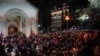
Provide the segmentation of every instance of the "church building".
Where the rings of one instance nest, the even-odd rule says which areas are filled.
[[[38,33],[38,27],[37,29],[38,25],[37,27],[38,23],[38,13],[39,9],[32,5],[28,2],[25,0],[1,0],[0,3],[0,31],[3,35],[4,33],[4,36],[6,36],[10,33],[15,32],[21,32],[25,34],[25,35],[29,35],[30,34],[30,30],[31,31],[36,34]],[[13,27],[14,29],[15,30],[12,29]]]

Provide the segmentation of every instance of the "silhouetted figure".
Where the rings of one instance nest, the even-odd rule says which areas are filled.
[[[0,44],[0,56],[6,56],[6,55],[3,44],[1,42]]]

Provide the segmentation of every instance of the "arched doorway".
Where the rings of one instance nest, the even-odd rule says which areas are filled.
[[[14,26],[9,26],[8,29],[8,36],[10,34],[17,33],[18,32],[18,28]]]
[[[25,20],[29,18],[28,17],[25,12],[19,9],[15,8],[14,9],[10,9],[9,12],[8,10],[5,16],[7,20],[6,19],[6,23],[8,30],[7,29],[8,33],[20,32],[24,32],[25,33],[26,28],[26,24],[27,20]]]
[[[8,23],[8,35],[11,34],[19,32],[18,30],[18,26],[15,22],[12,22]]]

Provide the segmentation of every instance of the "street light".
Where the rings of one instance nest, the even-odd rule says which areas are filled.
[[[70,20],[69,16],[65,16],[65,20],[67,21],[67,30],[68,28],[68,21]]]
[[[89,17],[86,13],[85,18],[87,21],[89,18]]]

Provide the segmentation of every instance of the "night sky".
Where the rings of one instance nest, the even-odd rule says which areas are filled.
[[[70,14],[72,14],[73,16],[74,11],[79,8],[83,8],[87,7],[89,2],[87,1],[89,0],[28,0],[30,3],[34,5],[38,8],[39,8],[39,24],[43,24],[41,25],[46,27],[50,26],[51,19],[50,16],[51,9],[56,5],[56,6],[61,7],[63,3],[68,3],[69,4]]]

